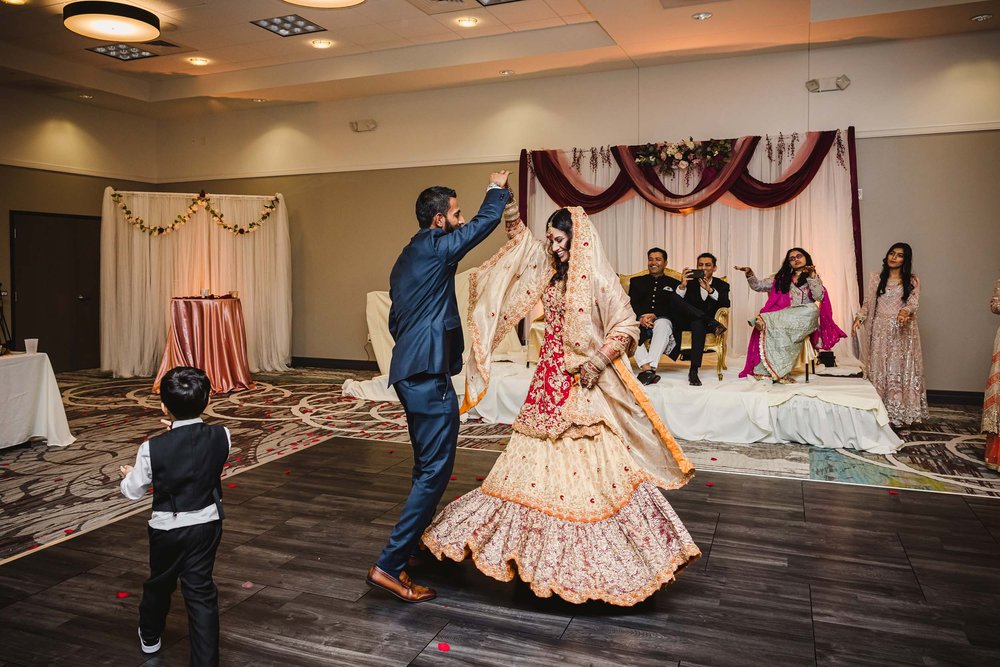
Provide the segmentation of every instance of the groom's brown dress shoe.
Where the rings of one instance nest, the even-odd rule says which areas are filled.
[[[436,598],[436,592],[431,588],[417,585],[412,582],[405,571],[401,572],[398,580],[374,565],[369,570],[366,580],[369,585],[380,588],[392,594],[403,601],[413,603],[427,601]]]

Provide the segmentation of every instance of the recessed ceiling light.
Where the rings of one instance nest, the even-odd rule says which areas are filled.
[[[89,100],[94,98],[94,96],[89,94],[83,93],[82,93],[78,95],[79,98],[85,100]],[[6,3],[9,4],[13,4],[11,3]]]
[[[984,22],[993,19],[993,14],[985,13],[974,16],[970,17],[970,21],[980,22]]]
[[[209,59],[201,57],[192,57],[187,59],[189,63],[198,66],[204,66],[209,64]]]
[[[504,69],[499,71],[499,75],[503,77],[513,76],[516,72],[514,70],[510,69]]]
[[[264,103],[268,101],[267,99],[263,98],[253,98],[252,101],[256,103]]]
[[[478,19],[474,17],[461,17],[456,19],[456,23],[460,26],[465,27],[472,27],[478,24]]]
[[[311,46],[317,49],[327,49],[333,46],[333,40],[317,39],[310,41]]]
[[[120,43],[87,48],[87,50],[124,61],[134,60],[152,57],[157,55],[138,46]]]
[[[288,37],[325,31],[324,28],[298,15],[293,14],[284,16],[251,21],[251,23],[283,37]]]
[[[699,21],[704,21],[709,19],[714,15],[710,12],[699,12],[692,15],[692,19]]]
[[[144,9],[127,4],[117,2],[95,1],[81,1],[66,4],[63,9],[63,23],[66,28],[84,36],[102,40],[111,39],[128,42],[142,42],[157,38],[160,33],[160,21],[156,15]]]
[[[366,0],[283,0],[290,4],[315,8],[346,8],[361,4]]]
[[[3,4],[14,5],[25,5],[27,0],[2,0]]]

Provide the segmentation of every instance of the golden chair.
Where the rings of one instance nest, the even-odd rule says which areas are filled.
[[[719,381],[723,380],[723,371],[728,369],[726,361],[727,351],[727,332],[719,336],[713,333],[707,333],[703,352],[716,354],[716,369]],[[648,274],[648,269],[633,274],[619,275],[619,279],[626,293],[628,293],[629,283],[632,278]],[[729,324],[729,307],[718,309],[715,315],[716,320],[728,328]],[[691,349],[691,335],[690,331],[684,331],[681,336],[680,347],[681,352]],[[680,272],[668,268],[664,270],[665,274],[680,281],[682,276]],[[721,280],[728,282],[726,277],[720,277]]]

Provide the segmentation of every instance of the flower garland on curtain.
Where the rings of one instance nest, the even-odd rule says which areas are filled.
[[[143,232],[155,237],[169,234],[187,223],[200,207],[205,209],[213,222],[233,234],[240,235],[251,233],[260,227],[276,209],[279,201],[276,195],[267,203],[263,206],[259,217],[243,227],[226,222],[222,213],[211,207],[211,198],[203,192],[192,198],[191,202],[184,212],[176,216],[171,224],[166,226],[148,226],[142,218],[134,215],[125,202],[122,193],[114,191],[111,196],[112,201],[122,211],[125,222]]]
[[[721,170],[732,156],[734,140],[720,140],[696,141],[690,136],[687,140],[674,143],[665,142],[645,144],[634,149],[635,161],[637,165],[655,167],[661,174],[677,170],[683,171],[686,184],[690,182],[692,169],[709,169],[717,171]]]

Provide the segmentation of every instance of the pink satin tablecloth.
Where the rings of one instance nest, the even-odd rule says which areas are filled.
[[[171,303],[171,323],[160,367],[153,386],[153,393],[159,393],[160,383],[167,371],[177,366],[191,366],[204,370],[211,381],[212,394],[226,393],[240,389],[251,389],[256,386],[251,377],[247,360],[245,327],[240,299],[235,298],[172,298]]]

